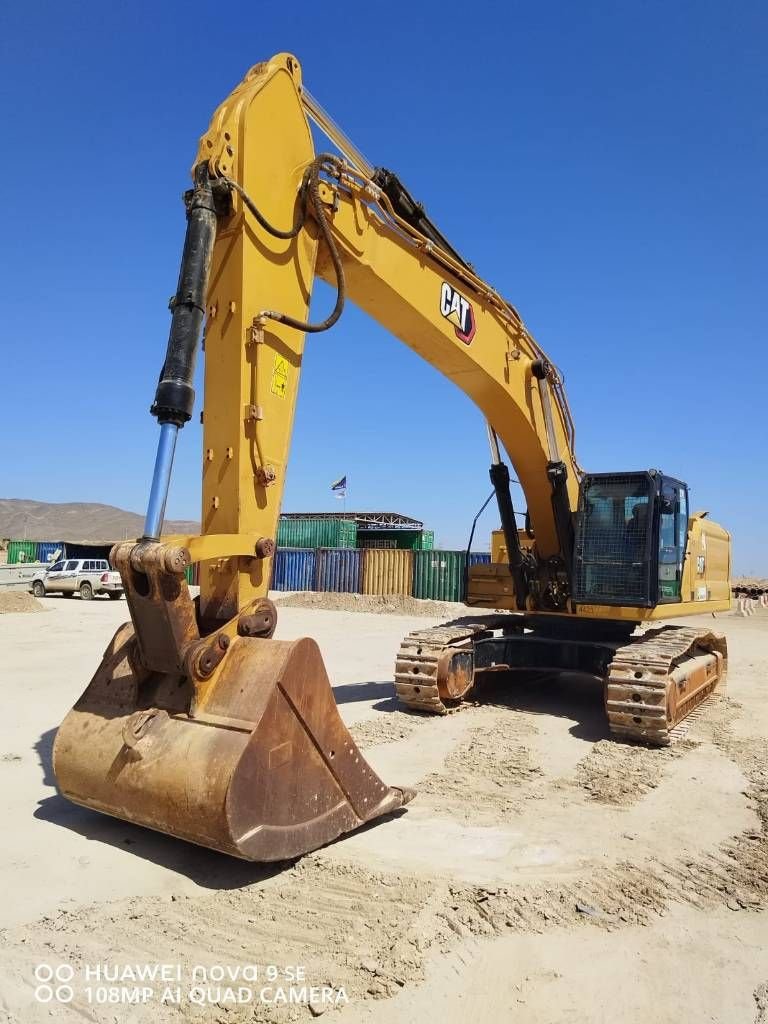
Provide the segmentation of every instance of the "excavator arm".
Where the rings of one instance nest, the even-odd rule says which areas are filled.
[[[91,682],[58,731],[53,765],[62,794],[81,804],[247,859],[276,860],[299,855],[403,806],[414,794],[385,784],[366,763],[339,716],[319,649],[313,640],[275,641],[276,610],[267,597],[306,335],[320,334],[338,321],[347,300],[355,303],[452,381],[481,408],[490,429],[491,475],[499,506],[515,608],[573,617],[574,515],[579,505],[581,472],[575,460],[573,427],[559,374],[530,335],[516,310],[482,279],[447,241],[392,171],[372,169],[304,89],[297,58],[283,53],[253,68],[217,110],[198,147],[187,204],[187,228],[167,350],[151,409],[161,428],[143,538],[114,546],[111,559],[122,575],[131,621],[118,630]],[[203,413],[202,528],[200,536],[161,536],[177,435],[193,414],[195,361],[204,323],[205,372]],[[413,684],[429,645],[436,672],[445,677],[430,698],[432,710],[445,710],[443,698],[460,699],[472,681],[477,649],[484,668],[497,668],[516,656],[505,631],[499,655],[485,626],[451,635],[448,652],[419,638],[409,647],[408,692],[425,705],[423,687]],[[520,545],[502,444],[523,487],[535,542]],[[314,280],[319,276],[336,291],[332,310],[319,322],[308,321]],[[325,131],[339,153],[316,153],[309,119]],[[193,602],[183,575],[190,562],[201,563],[199,598]],[[704,686],[715,685],[715,655],[696,663]],[[456,473],[444,479],[446,490],[462,486]]]

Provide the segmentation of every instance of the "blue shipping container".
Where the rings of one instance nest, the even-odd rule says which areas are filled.
[[[297,591],[314,590],[316,559],[315,551],[311,549],[293,549],[283,548],[277,550],[273,560],[272,589],[279,591]]]
[[[318,591],[352,593],[362,593],[362,558],[360,549],[319,548],[317,552],[316,575],[316,587]]]
[[[468,565],[470,566],[478,564],[490,564],[491,558],[490,552],[470,552],[469,554]]]
[[[64,542],[39,542],[37,546],[37,561],[44,563],[50,563],[65,556],[65,547]],[[59,554],[55,555],[58,550]]]

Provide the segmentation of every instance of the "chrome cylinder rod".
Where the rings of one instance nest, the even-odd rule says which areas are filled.
[[[176,444],[179,429],[178,424],[167,422],[161,424],[153,475],[144,528],[144,539],[158,540],[162,529]]]
[[[151,412],[157,418],[161,428],[144,528],[144,539],[159,540],[163,524],[177,437],[180,428],[191,418],[195,396],[193,385],[197,347],[205,315],[205,304],[217,223],[216,206],[206,162],[197,165],[194,172],[194,189],[184,197],[187,208],[187,226],[176,294],[171,303],[172,317],[166,356],[160,375]]]
[[[497,465],[501,463],[501,459],[497,435],[490,422],[486,421],[486,427],[491,453],[491,460],[493,465]]]

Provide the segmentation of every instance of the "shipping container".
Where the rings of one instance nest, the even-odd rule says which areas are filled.
[[[357,542],[359,547],[365,549],[369,548],[423,550],[431,549],[433,545],[433,531],[402,529],[367,529],[358,531]]]
[[[104,559],[108,560],[111,552],[112,544],[101,544],[99,543],[87,544],[82,543],[78,544],[65,542],[64,546],[65,550],[62,556],[68,559]]]
[[[361,552],[363,561],[362,582],[362,593],[372,595],[383,595],[388,594],[411,595],[413,588],[413,566],[414,556],[412,550],[400,549],[379,549],[371,548]]]
[[[272,589],[279,591],[289,591],[314,590],[315,584],[316,556],[315,550],[287,548],[277,549],[273,562]]]
[[[194,563],[187,566],[185,570],[185,578],[188,585],[195,586],[199,586],[200,572],[200,563]]]
[[[451,601],[463,601],[465,579],[466,551],[433,551],[414,551],[413,596],[418,598]]]
[[[52,563],[63,557],[65,552],[65,546],[63,541],[55,542],[47,541],[45,542],[38,542],[36,552],[37,561],[44,563]]]
[[[10,564],[36,562],[37,558],[37,542],[29,540],[9,540],[7,563]]]
[[[468,562],[469,566],[480,564],[489,564],[491,560],[491,556],[490,552],[469,552]]]
[[[288,519],[282,518],[278,521],[277,547],[292,548],[355,548],[357,543],[357,524],[352,520],[320,519],[312,518]]]
[[[318,548],[316,555],[316,566],[315,589],[319,591],[351,593],[360,593],[362,581],[362,552],[358,549],[330,548]]]

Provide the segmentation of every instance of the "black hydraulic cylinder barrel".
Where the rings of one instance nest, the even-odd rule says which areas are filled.
[[[506,543],[509,564],[514,586],[517,606],[521,610],[525,608],[525,601],[528,594],[528,586],[524,569],[524,558],[518,535],[514,509],[510,489],[510,477],[508,467],[502,462],[491,464],[490,478],[496,494],[501,523]]]
[[[212,189],[209,181],[207,164],[201,163],[195,169],[194,188],[188,200],[186,233],[176,294],[172,302],[172,318],[167,351],[151,411],[161,423],[172,423],[180,427],[191,418],[195,395],[193,383],[198,342],[205,315],[205,305],[217,220]]]

